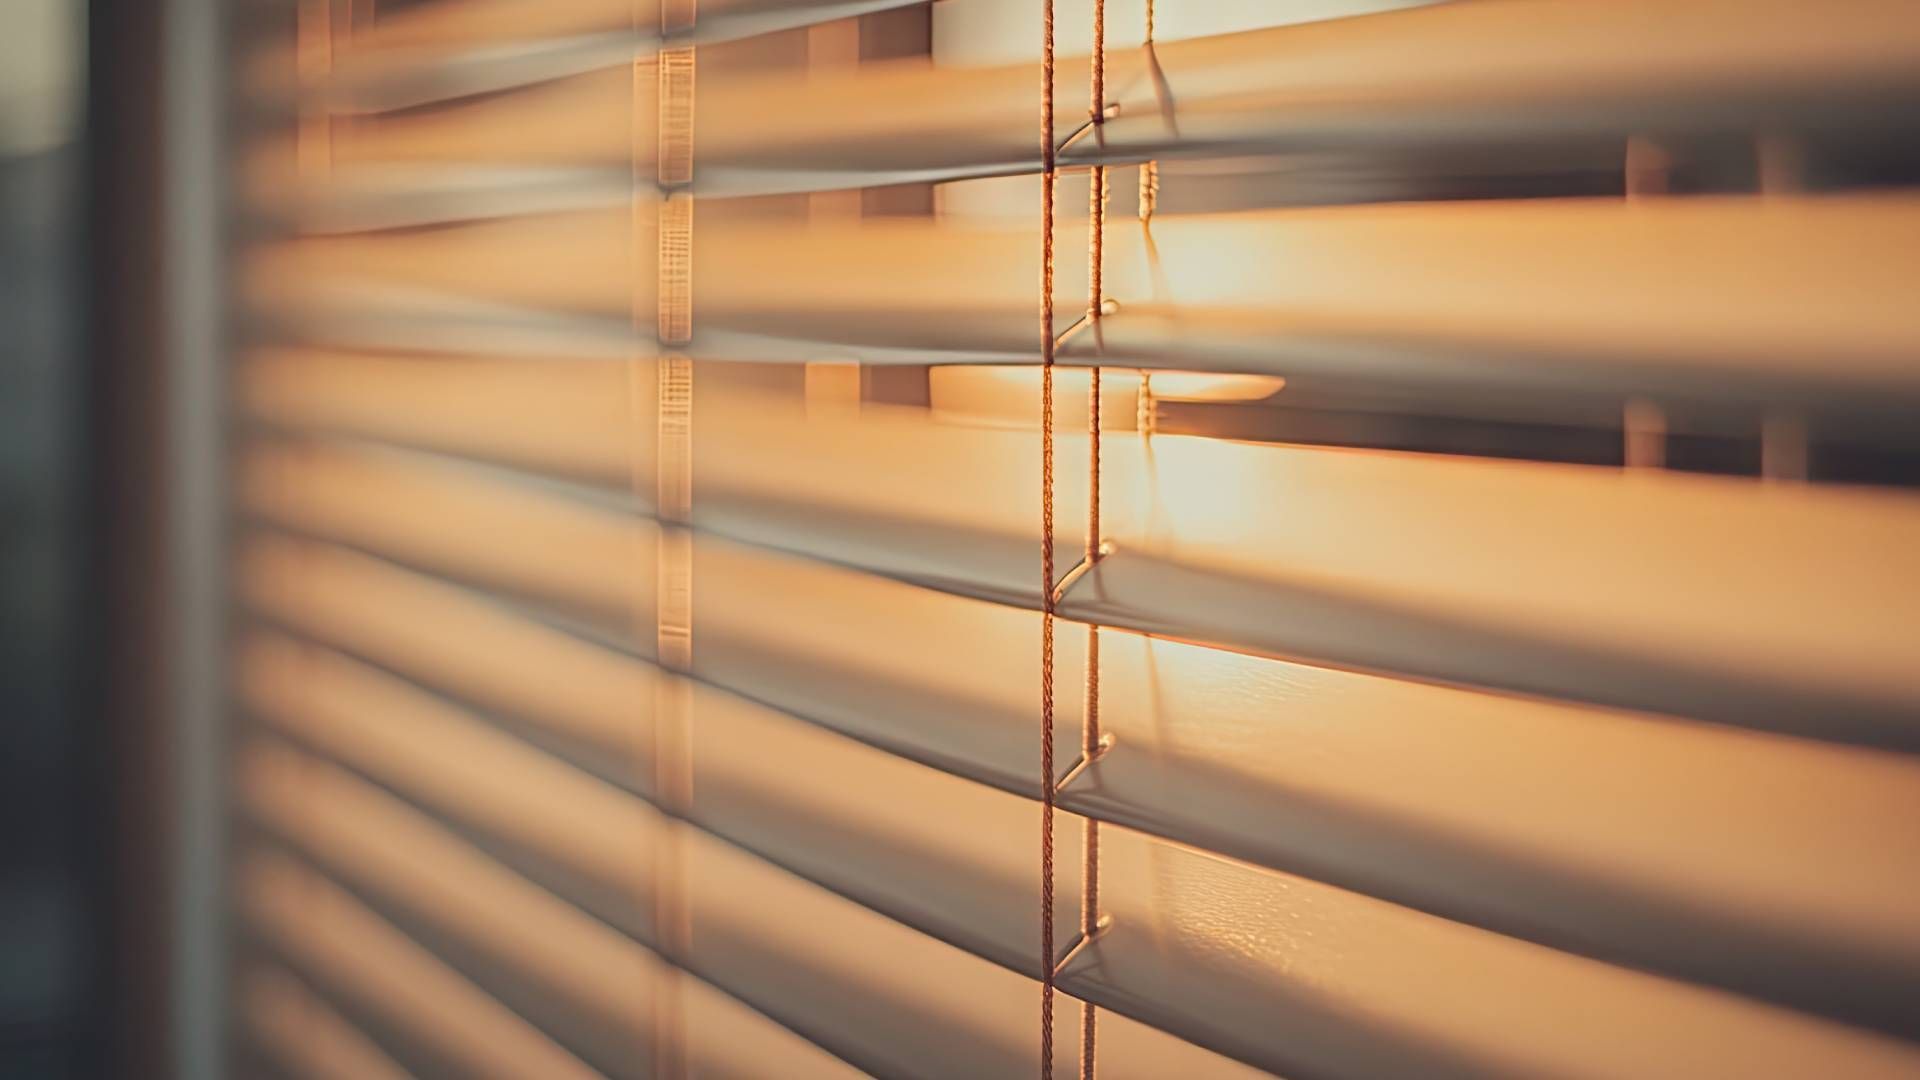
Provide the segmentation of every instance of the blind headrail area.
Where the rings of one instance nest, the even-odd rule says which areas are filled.
[[[246,1075],[570,1077],[1909,1077],[1920,1065],[1920,317],[1920,8],[1905,0],[1191,0],[263,0],[238,6],[233,500],[235,1051]]]

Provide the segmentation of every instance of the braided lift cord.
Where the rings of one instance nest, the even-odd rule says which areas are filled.
[[[1156,209],[1159,190],[1159,173],[1157,160],[1148,160],[1141,165],[1139,178],[1138,217],[1142,223],[1149,223]],[[1144,28],[1143,47],[1151,60],[1155,29],[1154,0],[1145,0],[1144,11]]]
[[[1039,319],[1042,371],[1041,416],[1041,596],[1042,600],[1040,765],[1041,823],[1040,973],[1041,977],[1040,1028],[1040,1073],[1042,1080],[1053,1080],[1054,940],[1054,832],[1055,816],[1054,727],[1054,559],[1054,429],[1053,412],[1055,341],[1053,287],[1054,279],[1055,160],[1054,114],[1055,0],[1041,0],[1043,12],[1041,115],[1042,196],[1041,217],[1042,250]]]
[[[1159,172],[1157,160],[1149,160],[1140,165],[1137,214],[1144,230],[1149,228],[1156,209],[1159,191]],[[1136,409],[1136,427],[1143,440],[1153,434],[1155,414],[1151,377],[1151,372],[1143,370]],[[1154,0],[1145,0],[1143,48],[1149,60],[1152,61],[1155,27],[1155,15]]]

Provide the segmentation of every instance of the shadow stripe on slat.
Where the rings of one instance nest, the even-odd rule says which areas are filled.
[[[1675,1003],[1691,1002],[1687,1007],[1705,1009],[1703,1016],[1722,1028],[1731,1023],[1743,1024],[1784,1022],[1789,1030],[1776,1037],[1794,1045],[1792,1039],[1826,1039],[1830,1050],[1846,1052],[1861,1061],[1871,1061],[1877,1052],[1883,1062],[1887,1059],[1884,1050],[1875,1051],[1871,1040],[1863,1041],[1857,1036],[1847,1036],[1805,1018],[1796,1018],[1789,1014],[1761,1010],[1756,1013],[1753,1006],[1739,1006],[1730,1014],[1726,1005],[1715,1005],[1711,996],[1701,996],[1697,991],[1645,976],[1635,976],[1616,970],[1602,974],[1605,965],[1593,965],[1589,962],[1575,961],[1570,969],[1561,965],[1562,961],[1548,959],[1549,969],[1555,971],[1554,980],[1560,982],[1569,977],[1577,977],[1577,981],[1599,977],[1594,989],[1612,985],[1612,992],[1619,992],[1620,981],[1643,982],[1645,987],[1667,995],[1680,994]],[[1233,1027],[1233,1037],[1227,1037],[1217,1021],[1195,1027],[1190,1011],[1175,1007],[1168,1011],[1155,1004],[1144,1004],[1138,993],[1139,984],[1132,978],[1123,983],[1108,985],[1097,980],[1086,982],[1083,971],[1076,978],[1089,990],[1094,1000],[1171,1031],[1179,1032],[1189,1038],[1197,1036],[1216,1049],[1259,1062],[1270,1068],[1279,1062],[1293,1060],[1295,1051],[1281,1046],[1245,1027]],[[1382,1017],[1388,1024],[1378,1032],[1378,1037],[1390,1040],[1403,1061],[1414,1059],[1403,1057],[1408,1054],[1420,1055],[1426,1052],[1419,1048],[1426,1042],[1404,1026],[1404,1021],[1395,1021],[1390,1017]],[[1507,967],[1516,962],[1531,965],[1545,958],[1545,951],[1515,942],[1501,943],[1473,937],[1477,932],[1468,931],[1468,936],[1494,949],[1494,955],[1503,957],[1501,965]],[[1305,1011],[1301,1015],[1315,1015],[1326,1006],[1315,994],[1288,1009]],[[744,854],[740,857],[748,858],[753,865],[766,865],[763,861]],[[1131,922],[1129,926],[1137,933],[1140,924]],[[1572,983],[1561,987],[1568,992],[1575,988]],[[1454,931],[1446,931],[1443,937],[1457,936]],[[1324,1045],[1325,1039],[1317,1037],[1313,1042]],[[1228,872],[1244,875],[1250,871],[1238,870]],[[1228,870],[1226,864],[1214,863],[1222,870]],[[1267,986],[1262,992],[1272,994],[1274,989]],[[1769,1015],[1777,1016],[1778,1020],[1767,1021]],[[1378,957],[1369,966],[1378,967]],[[1536,1053],[1541,1043],[1535,1038]],[[1431,1059],[1437,1067],[1441,1059]],[[1136,902],[1145,898],[1135,895]],[[801,880],[782,875],[796,882]],[[1128,919],[1138,918],[1137,912]],[[1579,974],[1584,968],[1589,974]]]
[[[1444,598],[1403,600],[1392,591],[1414,582],[1406,563],[1380,581],[1378,551],[1358,563],[1314,533],[1300,538],[1325,567],[1263,564],[1251,571],[1235,536],[1215,544],[1239,565],[1152,550],[1151,523],[1138,523],[1059,608],[1064,617],[1278,659],[1401,678],[1667,714],[1880,748],[1920,750],[1920,695],[1887,677],[1894,654],[1912,645],[1901,635],[1875,636],[1868,655],[1847,662],[1875,677],[1863,690],[1813,660],[1769,667],[1744,654],[1733,671],[1725,640],[1694,640],[1677,659],[1624,633],[1665,624],[1577,577],[1565,587],[1610,618],[1600,639],[1587,621],[1561,620],[1558,638],[1537,636],[1544,596],[1522,599],[1512,586],[1465,601],[1464,583],[1428,575],[1417,580]],[[1033,547],[1010,520],[963,521],[948,499],[934,512],[928,492],[903,509],[883,503],[909,483],[905,475],[887,475],[886,490],[847,490],[814,474],[838,463],[827,459],[780,477],[758,477],[733,462],[702,478],[695,528],[739,541],[959,595],[1037,609],[1027,565]],[[1435,494],[1407,510],[1365,500],[1370,491],[1336,484],[1342,474],[1384,490],[1390,478],[1409,488],[1467,481],[1475,498],[1518,480],[1532,499],[1567,482],[1614,501],[1665,491],[1656,511],[1715,505],[1782,527],[1785,498],[1807,504],[1795,522],[1817,521],[1825,539],[1855,543],[1854,558],[1826,552],[1831,573],[1874,574],[1883,587],[1870,614],[1885,621],[1891,597],[1915,588],[1886,557],[1864,555],[1860,539],[1825,523],[1838,509],[1890,536],[1920,532],[1920,504],[1898,496],[1806,488],[1789,493],[1753,482],[1684,476],[1630,479],[1611,470],[1271,447],[1247,448],[1171,436],[1153,441],[1153,456],[1179,452],[1195,466],[1262,469],[1278,483],[1310,482],[1309,496],[1389,514],[1403,525],[1435,526],[1444,514]],[[466,498],[540,500],[609,534],[630,527],[598,501],[559,498],[552,482],[511,467],[464,462],[410,449],[341,455],[318,440],[304,444],[323,469],[382,469],[405,482]],[[1838,630],[1863,643],[1866,631],[1829,622],[1822,636],[1803,631],[1805,616],[1782,626],[1663,599],[1672,613],[1748,634],[1765,631],[1767,645],[1779,651],[1787,633],[1835,658]],[[254,516],[296,525],[276,495],[257,487],[242,496]],[[1640,544],[1631,567],[1643,594],[1655,579],[1643,553],[1663,551],[1676,566],[1686,551],[1665,538],[1658,549]],[[629,604],[582,586],[611,620],[625,619]],[[1469,537],[1453,513],[1454,563],[1486,557],[1462,546]],[[1487,520],[1471,535],[1516,549],[1516,539]],[[261,448],[252,460],[305,470],[304,459]],[[1532,544],[1534,570],[1570,556]],[[1584,521],[1625,528],[1589,507]],[[1748,555],[1740,572],[1753,577],[1765,563]],[[1129,447],[1114,438],[1117,478]],[[1561,538],[1597,544],[1560,522]],[[944,440],[978,434],[924,427]],[[1748,599],[1785,606],[1789,594]],[[985,443],[999,456],[1018,447]],[[1169,486],[1163,497],[1193,498]],[[1491,616],[1461,605],[1497,607]],[[876,438],[874,451],[898,448]]]
[[[838,882],[830,871],[825,873],[817,869],[801,872],[801,876],[821,886],[864,905],[879,905],[880,910],[899,920],[903,912],[886,903],[869,892],[865,892],[859,888],[847,888],[846,882]],[[791,861],[790,853],[751,842],[746,842],[745,847],[763,857],[769,857],[790,871],[801,868]],[[938,925],[925,922],[924,917],[915,917],[909,913],[903,917],[923,930],[929,930],[952,944],[964,945],[975,951],[979,951],[979,945],[971,945],[963,938],[954,938],[945,932],[941,932]],[[1831,1010],[1835,1001],[1823,1001],[1817,993],[1811,1005],[1825,1005]],[[982,953],[991,959],[997,959],[1002,963],[1008,963],[1008,959],[999,953]],[[1503,933],[1510,929],[1508,925],[1497,920],[1492,926]],[[1528,931],[1523,929],[1523,935],[1538,939],[1538,928]],[[1808,1003],[1804,995],[1788,995],[1794,999],[1796,1003]],[[1764,995],[1771,995],[1767,988],[1773,984],[1767,984],[1756,989]],[[742,842],[750,839],[745,836],[733,836],[732,842]],[[1632,953],[1629,959],[1644,959],[1643,953]],[[1550,937],[1549,942],[1556,945],[1565,945],[1565,943]],[[1756,990],[1751,984],[1740,984],[1748,990]],[[1014,964],[1022,958],[1014,954]],[[1588,949],[1574,949],[1574,951],[1592,951],[1589,946]],[[1471,919],[1471,922],[1480,922],[1484,925],[1484,920]],[[1667,965],[1655,965],[1655,967],[1667,967]]]
[[[1489,927],[1498,931],[1536,938],[1554,946],[1665,971],[1678,971],[1691,977],[1721,982],[1740,990],[1822,1011],[1861,1017],[1859,1000],[1874,1000],[1876,995],[1853,995],[1856,1004],[1844,1004],[1834,998],[1830,988],[1836,977],[1779,979],[1752,974],[1734,974],[1721,964],[1678,963],[1671,950],[1662,949],[1652,953],[1628,945],[1610,944],[1579,933],[1556,932],[1527,921],[1517,922],[1491,917],[1479,908],[1450,902],[1440,905],[1439,913]],[[1900,967],[1892,957],[1883,956],[1841,980],[1841,984],[1874,985],[1887,978],[1899,979],[1907,976],[1889,975],[1885,969],[1888,964]],[[1683,937],[1733,932],[1733,927],[1722,920],[1681,920],[1694,929]],[[957,773],[1031,796],[1031,789],[1013,786],[976,770]],[[1432,904],[1406,891],[1388,890],[1386,894],[1401,902],[1410,902],[1416,907],[1434,908]],[[1799,963],[1814,963],[1822,966],[1834,962],[1832,957],[1818,951],[1802,955]],[[1743,956],[1754,951],[1755,941],[1740,935],[1741,944],[1734,952]],[[927,764],[953,772],[953,762],[928,761],[924,755],[909,755]],[[897,755],[906,747],[869,739],[868,742]],[[1771,949],[1779,944],[1763,936],[1760,940],[1763,954],[1773,956]],[[1141,822],[1137,815],[1109,812],[1115,817],[1135,825]],[[1379,879],[1367,879],[1362,891],[1381,892]],[[773,708],[783,708],[785,701],[762,694],[760,698]],[[1899,1017],[1884,1017],[1877,1022],[1901,1024]],[[1170,830],[1147,823],[1150,831],[1166,833]],[[1191,839],[1183,833],[1173,834],[1173,840]]]

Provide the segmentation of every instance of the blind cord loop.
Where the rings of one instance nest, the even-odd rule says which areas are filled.
[[[1056,611],[1072,589],[1084,578],[1097,562],[1113,553],[1117,546],[1110,540],[1103,540],[1090,555],[1085,555],[1056,582],[1049,591],[1051,607]]]
[[[1089,767],[1107,754],[1115,744],[1116,738],[1112,732],[1103,732],[1089,750],[1084,750],[1054,786],[1056,796],[1066,791]]]
[[[1090,328],[1097,329],[1094,324],[1097,318],[1089,314],[1083,314],[1056,336],[1054,343],[1056,353],[1082,331]],[[1097,310],[1099,316],[1109,316],[1119,312],[1121,304],[1116,300],[1110,298],[1102,301]]]
[[[1111,916],[1101,916],[1090,929],[1078,932],[1066,951],[1055,966],[1054,970],[1056,978],[1067,970],[1081,951],[1090,946],[1111,929],[1114,921]]]

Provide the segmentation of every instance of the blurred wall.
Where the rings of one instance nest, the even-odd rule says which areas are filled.
[[[84,600],[79,552],[84,415],[82,324],[84,217],[82,126],[85,6],[77,0],[9,0],[0,6],[0,958],[0,1077],[87,1075],[97,1071],[93,968],[101,956],[98,846],[93,840],[94,791],[90,728],[82,721],[79,658]]]

